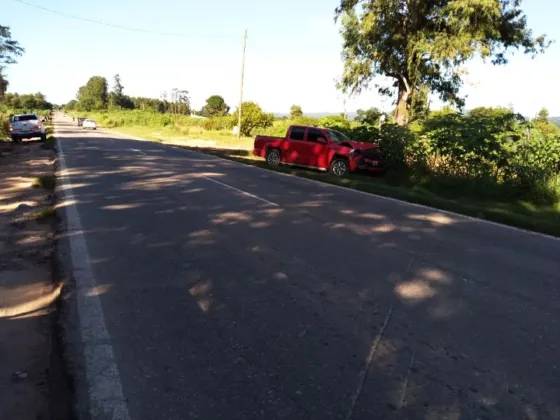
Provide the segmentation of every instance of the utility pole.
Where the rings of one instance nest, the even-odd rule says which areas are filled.
[[[242,111],[243,91],[244,83],[245,61],[246,46],[247,38],[247,29],[244,33],[243,44],[243,48],[242,65],[241,76],[240,97],[238,111],[238,125],[237,138],[239,139],[241,135],[241,129]]]

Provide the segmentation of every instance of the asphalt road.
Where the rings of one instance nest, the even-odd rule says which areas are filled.
[[[258,169],[176,148],[83,130],[59,119],[57,128],[81,223],[112,352],[130,419],[437,419],[560,419],[560,292],[560,241],[555,239]],[[88,382],[99,380],[90,372]]]

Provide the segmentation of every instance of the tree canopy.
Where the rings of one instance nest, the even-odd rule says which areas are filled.
[[[99,110],[107,107],[108,93],[108,86],[107,81],[104,77],[98,76],[92,76],[85,85],[79,88],[77,96],[79,108],[85,111]]]
[[[113,79],[113,84],[112,91],[108,95],[108,101],[109,107],[124,109],[133,109],[134,105],[130,97],[124,95],[124,88],[119,74],[116,74]]]
[[[40,92],[33,94],[29,94],[7,93],[0,99],[0,103],[5,105],[9,108],[16,110],[25,110],[29,111],[40,110],[45,110],[52,109],[53,105],[47,101],[45,95]]]
[[[303,116],[303,112],[301,106],[297,105],[292,105],[292,107],[290,109],[290,117],[291,119],[295,119],[299,118]]]
[[[10,27],[0,25],[0,96],[4,95],[8,86],[8,82],[3,74],[3,70],[6,65],[15,63],[15,57],[23,55],[24,49],[19,44],[19,43],[11,38]]]
[[[374,107],[366,110],[358,109],[356,114],[355,121],[360,122],[358,123],[374,126],[378,126],[381,118],[385,114],[377,108]]]
[[[559,127],[551,122],[548,109],[542,108],[537,114],[537,115],[532,121],[535,128],[539,130],[546,135],[558,136],[560,133]]]
[[[19,44],[19,43],[11,38],[11,33],[9,27],[0,25],[0,67],[3,67],[4,65],[11,64],[15,63],[15,57],[23,55],[24,50]]]
[[[219,95],[213,95],[206,99],[206,104],[202,108],[200,112],[201,116],[209,118],[223,116],[229,113],[230,107],[226,103],[223,97]]]
[[[175,114],[190,115],[191,111],[189,92],[186,90],[182,90],[175,88],[171,90],[170,101],[170,106],[168,112]]]
[[[536,121],[549,123],[549,113],[548,109],[544,108],[542,108],[538,113],[536,119]]]
[[[335,12],[336,19],[340,19],[342,26],[344,70],[338,86],[346,92],[357,93],[369,87],[375,76],[386,76],[393,80],[393,89],[377,85],[380,94],[387,95],[397,92],[395,119],[399,125],[405,125],[415,96],[424,85],[444,101],[462,107],[465,100],[458,94],[462,84],[461,77],[464,63],[476,56],[491,60],[493,64],[507,64],[506,52],[513,49],[520,49],[527,54],[536,54],[544,51],[549,44],[544,36],[535,36],[528,27],[526,17],[520,7],[521,0],[341,0]]]
[[[241,126],[240,131],[243,136],[250,136],[256,128],[267,128],[273,126],[274,118],[273,114],[265,113],[258,104],[249,101],[242,103],[241,114]],[[232,119],[237,126],[237,116],[239,111],[237,109],[232,116]]]

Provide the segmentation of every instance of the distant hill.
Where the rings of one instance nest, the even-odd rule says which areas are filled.
[[[550,117],[549,120],[551,123],[557,125],[559,128],[560,126],[560,116],[558,117]]]

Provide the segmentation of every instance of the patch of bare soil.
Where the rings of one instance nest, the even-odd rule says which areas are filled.
[[[53,283],[52,263],[54,255],[55,223],[53,210],[53,192],[37,180],[53,179],[55,171],[55,152],[46,148],[40,142],[25,142],[18,144],[0,142],[0,344],[0,418],[24,420],[31,419],[51,419],[50,400],[52,396],[51,371],[53,342],[56,338],[53,319],[56,300],[62,287]]]

